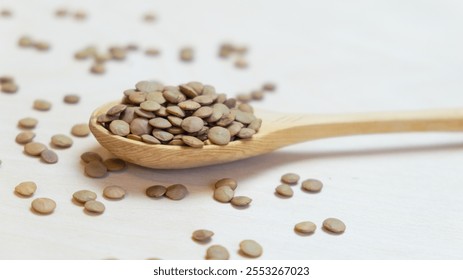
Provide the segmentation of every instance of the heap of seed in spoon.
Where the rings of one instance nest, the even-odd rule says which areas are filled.
[[[260,128],[262,121],[254,116],[252,107],[248,106],[243,108],[234,98],[229,98],[224,94],[216,92],[214,87],[197,82],[192,82],[175,86],[164,86],[158,82],[148,81],[140,81],[135,85],[135,89],[124,90],[124,97],[121,104],[117,104],[98,117],[97,121],[114,134],[150,144],[184,145],[196,148],[201,148],[206,144],[226,145],[231,141],[242,139],[251,138]]]

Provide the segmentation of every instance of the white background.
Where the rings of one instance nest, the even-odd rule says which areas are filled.
[[[277,82],[278,90],[254,105],[260,108],[286,112],[328,113],[382,111],[430,108],[461,107],[463,103],[462,3],[457,1],[124,1],[0,1],[0,8],[8,7],[15,13],[11,19],[0,18],[0,75],[13,75],[21,89],[14,95],[0,94],[0,160],[0,259],[143,259],[155,257],[166,259],[203,259],[208,245],[220,244],[228,248],[232,259],[242,259],[237,250],[241,239],[256,239],[264,248],[262,259],[461,259],[463,255],[463,145],[461,133],[442,133],[360,136],[322,140],[295,145],[267,155],[224,165],[186,170],[152,170],[131,165],[125,172],[111,174],[102,180],[84,176],[80,153],[96,150],[109,157],[92,136],[82,139],[74,138],[73,148],[57,151],[61,161],[55,165],[48,165],[23,154],[23,147],[14,142],[19,118],[30,116],[39,118],[36,140],[48,144],[52,135],[69,132],[72,125],[87,121],[92,111],[101,104],[120,98],[123,90],[144,79],[155,79],[170,85],[196,80],[213,85],[220,91],[232,95],[257,88],[265,81]],[[158,47],[162,52],[159,57],[146,57],[142,51],[130,54],[125,62],[108,62],[105,76],[89,74],[90,61],[75,61],[74,52],[91,44],[105,47],[137,43],[141,48]],[[273,194],[281,176],[285,172],[296,172],[303,178],[318,178],[326,184],[319,194],[303,193],[297,185],[292,199],[280,199]],[[252,206],[242,210],[212,200],[211,183],[223,177],[235,177],[239,183],[236,194],[253,197]],[[30,211],[31,198],[20,198],[12,192],[17,184],[27,180],[36,181],[38,189],[34,197],[51,197],[58,203],[53,215],[39,216]],[[250,46],[248,70],[235,69],[232,61],[217,58],[218,45],[226,40]],[[151,200],[143,192],[149,185],[182,183],[188,186],[190,195],[182,201]],[[94,190],[106,206],[106,212],[98,217],[89,215],[71,201],[72,193],[81,189]],[[51,50],[45,53],[17,47],[17,40],[22,34],[50,42]],[[326,217],[339,217],[348,227],[341,236],[330,235],[319,228]],[[120,201],[108,201],[101,196],[103,187],[116,183],[127,189],[128,196]],[[90,17],[81,23],[71,18],[56,19],[53,12],[60,7],[86,11]],[[299,236],[293,232],[293,225],[304,220],[314,221],[319,227],[313,236]],[[209,244],[197,244],[190,239],[191,232],[201,227],[216,232]],[[197,54],[193,63],[185,64],[178,60],[179,47],[193,46]],[[31,108],[35,98],[44,98],[54,103],[51,112],[38,112]],[[61,100],[66,93],[78,93],[82,98],[78,105],[66,105]],[[157,23],[147,24],[140,18],[150,10],[159,16]]]

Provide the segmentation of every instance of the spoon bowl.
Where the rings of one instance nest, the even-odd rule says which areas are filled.
[[[204,166],[230,162],[268,153],[280,148],[296,143],[323,138],[360,134],[427,131],[463,131],[463,109],[445,109],[399,112],[365,113],[324,115],[296,114],[287,114],[265,111],[254,111],[255,115],[263,120],[260,130],[250,139],[233,141],[224,146],[214,145],[206,145],[202,148],[157,144],[149,144],[115,135],[96,121],[98,116],[106,113],[108,109],[121,102],[111,102],[96,109],[90,117],[89,126],[92,133],[100,144],[116,156],[128,162],[155,169],[180,169]]]

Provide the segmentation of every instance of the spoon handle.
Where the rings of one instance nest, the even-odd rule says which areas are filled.
[[[300,114],[286,115],[276,119],[273,124],[275,128],[274,133],[277,133],[280,140],[282,141],[281,146],[284,146],[304,141],[323,138],[353,135],[381,133],[408,132],[447,131],[463,131],[463,109],[436,109],[432,110],[403,111],[393,112],[361,113],[344,114],[322,115],[306,115]]]

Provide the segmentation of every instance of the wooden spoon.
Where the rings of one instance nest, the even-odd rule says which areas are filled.
[[[107,112],[107,110],[119,102],[113,102],[100,107],[93,112],[89,124],[91,131],[101,145],[118,157],[129,162],[146,167],[160,169],[179,169],[211,165],[234,161],[268,153],[277,149],[296,143],[323,138],[362,134],[401,132],[450,131],[463,131],[463,109],[447,109],[398,112],[364,113],[323,115],[319,114],[287,114],[272,112],[256,111],[255,115],[263,119],[262,127],[251,139],[234,141],[225,146],[211,145],[206,145],[202,148],[195,148],[180,146],[148,144],[123,137],[114,135],[96,121],[98,116]]]

